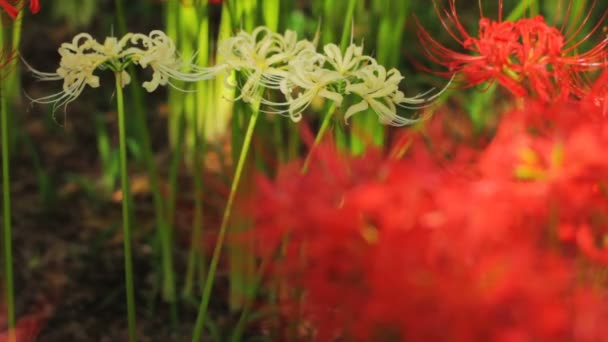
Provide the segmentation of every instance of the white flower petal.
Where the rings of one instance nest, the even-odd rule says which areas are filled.
[[[369,106],[368,102],[364,101],[362,101],[358,103],[349,107],[344,116],[345,123],[348,124],[348,119],[352,116],[359,112],[367,110]]]

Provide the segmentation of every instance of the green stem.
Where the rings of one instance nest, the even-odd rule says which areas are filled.
[[[279,22],[280,18],[280,7],[281,3],[280,0],[266,0],[262,2],[262,10],[263,14],[264,22],[272,31],[278,31]]]
[[[206,280],[200,305],[192,341],[197,342],[201,340],[202,332],[204,325],[206,313],[214,281],[215,274],[218,264],[224,239],[231,213],[232,207],[238,187],[238,186],[250,145],[254,130],[259,114],[260,101],[258,100],[254,105],[254,109],[248,125],[244,140],[236,168],[234,178],[232,182],[231,189],[223,216],[221,225],[208,272],[208,276]]]
[[[288,149],[287,156],[287,160],[291,160],[296,159],[299,155],[299,151],[301,142],[299,138],[299,133],[298,129],[296,125],[292,124],[288,126],[288,135],[287,137],[288,141],[287,146],[288,144],[287,151]]]
[[[194,185],[194,215],[192,223],[192,230],[184,291],[184,296],[192,296],[194,292],[194,280],[198,274],[198,288],[197,293],[201,292],[206,278],[205,273],[205,263],[204,252],[201,244],[203,224],[203,180],[204,158],[206,151],[205,129],[211,122],[209,113],[216,113],[218,107],[213,94],[213,86],[206,82],[198,82],[195,99],[196,109],[193,114],[193,148],[191,148],[194,175],[193,179]],[[208,65],[210,57],[210,46],[211,36],[208,11],[207,6],[202,6],[199,15],[198,39],[197,43],[199,50],[197,60],[199,65]],[[223,14],[220,20],[224,22],[228,20]],[[225,24],[220,23],[220,27]]]
[[[161,243],[161,254],[163,273],[163,278],[162,295],[164,300],[171,303],[171,319],[175,329],[179,321],[176,299],[176,290],[175,285],[172,255],[173,247],[173,235],[174,219],[176,200],[178,189],[178,183],[177,181],[179,169],[179,164],[182,157],[182,153],[184,141],[184,134],[185,118],[183,114],[180,118],[181,121],[178,134],[178,144],[173,154],[169,169],[169,182],[170,188],[169,197],[166,201],[166,206],[163,206],[162,198],[159,198],[159,209],[166,207],[166,212],[159,216],[162,221],[163,226],[159,228]],[[151,147],[147,158],[150,163],[154,163]],[[149,134],[146,126],[145,136]],[[158,193],[160,196],[160,190],[157,185]],[[154,177],[158,178],[157,173]]]
[[[231,342],[237,342],[241,340],[244,329],[251,310],[261,284],[265,272],[273,257],[273,253],[264,258],[256,273],[254,282],[253,287],[251,290],[251,295],[245,303],[242,311],[238,321],[233,331],[231,338]]]
[[[170,225],[174,225],[177,196],[179,190],[178,183],[178,177],[180,162],[183,157],[183,153],[185,141],[186,115],[182,114],[179,118],[179,123],[177,139],[177,144],[169,166],[169,197],[167,203],[167,221]]]
[[[341,38],[341,42],[340,46],[343,53],[348,46],[349,38],[352,38],[353,18],[357,0],[349,0],[348,6],[344,22],[342,35]]]
[[[162,279],[162,296],[164,300],[171,303],[171,311],[172,321],[177,321],[177,307],[175,303],[175,285],[172,254],[173,250],[171,238],[172,226],[166,218],[165,207],[165,203],[160,188],[160,177],[154,159],[152,147],[150,141],[150,135],[143,107],[142,93],[138,85],[137,76],[133,71],[133,66],[129,66],[129,72],[132,76],[131,96],[133,97],[136,125],[139,139],[142,145],[143,155],[147,170],[153,197],[155,215],[157,227],[157,233],[160,241],[161,249]],[[127,28],[123,2],[122,0],[115,0],[118,28],[121,35],[127,33]]]
[[[248,317],[249,317],[253,302],[255,297],[255,293],[258,290],[259,284],[255,284],[253,289],[254,295],[251,299],[247,300],[243,309],[240,316],[236,326],[233,331],[230,341],[233,342],[237,342],[241,341],[244,329],[246,325]]]
[[[194,283],[194,278],[198,264],[203,263],[200,243],[202,232],[203,217],[202,216],[203,205],[202,200],[203,193],[202,172],[201,159],[200,154],[204,153],[204,147],[199,136],[200,132],[195,127],[195,146],[193,150],[194,185],[195,189],[194,194],[195,211],[193,220],[189,254],[188,258],[185,284],[183,292],[184,296],[188,297],[193,295]]]
[[[127,154],[124,103],[121,76],[123,74],[119,71],[115,73],[117,107],[119,127],[120,161],[122,192],[122,201],[123,231],[124,257],[126,285],[127,305],[128,319],[129,341],[132,342],[136,341],[136,319],[134,295],[133,266],[132,260],[131,239],[132,241],[130,222],[130,198],[127,167]]]
[[[12,241],[11,211],[10,188],[10,165],[9,124],[7,100],[2,86],[4,82],[0,79],[0,103],[2,134],[2,162],[3,224],[4,257],[5,261],[5,280],[6,296],[7,318],[9,334],[9,341],[15,341],[14,329],[15,325],[14,291],[13,276]]]
[[[340,47],[343,54],[344,54],[349,44],[349,38],[352,38],[352,31],[354,23],[353,19],[356,6],[357,0],[349,0],[349,1],[342,29],[342,33],[340,43]],[[346,148],[348,145],[348,138],[346,134],[342,130],[340,126],[335,126],[335,140],[336,146],[340,149]]]
[[[122,0],[115,0],[116,15],[117,19],[118,29],[120,34],[126,34],[127,30],[126,20],[124,12],[124,8],[122,2]]]
[[[522,18],[525,14],[525,10],[528,8],[532,8],[536,7],[536,0],[532,0],[532,2],[528,1],[521,1],[509,14],[504,20],[507,21],[513,21]]]
[[[10,74],[7,78],[6,86],[7,92],[7,98],[13,99],[14,98],[20,96],[21,87],[20,76],[21,77],[19,60],[15,59],[12,63],[15,63],[14,68]],[[21,10],[18,15],[14,22],[11,26],[12,30],[12,38],[11,45],[12,51],[19,51],[20,44],[24,12],[25,11]]]
[[[203,184],[202,180],[203,166],[203,160],[206,150],[204,134],[204,127],[201,127],[201,120],[204,120],[203,114],[212,112],[211,105],[211,101],[204,101],[204,95],[209,96],[207,92],[209,88],[208,83],[199,83],[197,86],[197,105],[199,109],[204,108],[204,112],[199,110],[194,121],[193,131],[194,135],[194,145],[190,152],[192,153],[193,166],[194,198],[194,215],[192,225],[192,229],[185,282],[183,293],[185,297],[193,296],[194,282],[197,266],[204,268],[203,252],[200,244],[202,232],[203,218]],[[202,284],[204,280],[204,272],[199,280]]]
[[[6,304],[8,329],[9,333],[9,342],[16,342],[16,338],[14,330],[15,324],[14,284],[14,279],[12,251],[12,218],[10,190],[10,157],[11,149],[10,120],[8,110],[7,90],[5,81],[0,78],[0,100],[2,147],[2,160],[3,218],[3,240],[4,244],[5,278]],[[0,49],[4,49],[5,44],[4,30],[0,28]]]
[[[301,173],[303,174],[307,172],[311,159],[312,155],[314,151],[321,141],[328,127],[332,117],[335,107],[335,103],[332,103],[327,109],[324,115],[323,120],[321,126],[309,151],[303,165],[301,169]]]
[[[270,122],[272,129],[272,136],[274,145],[277,149],[276,153],[277,155],[277,160],[279,164],[284,164],[287,160],[288,151],[289,145],[283,143],[285,140],[283,134],[283,120],[274,120]],[[293,123],[289,123],[290,125]]]
[[[159,237],[161,247],[162,279],[162,296],[164,300],[171,303],[172,307],[172,317],[177,310],[175,306],[175,284],[172,253],[173,249],[171,234],[172,226],[166,218],[165,207],[165,200],[160,189],[160,178],[154,157],[150,139],[150,135],[144,112],[140,105],[137,105],[135,114],[139,139],[142,145],[143,154],[149,178],[153,197],[154,208],[157,225],[157,233]],[[141,104],[141,93],[137,90],[132,90],[132,94],[136,99],[136,103]]]

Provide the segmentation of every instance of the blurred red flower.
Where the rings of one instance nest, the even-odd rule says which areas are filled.
[[[45,323],[52,314],[55,308],[49,303],[43,302],[37,307],[35,313],[28,314],[21,317],[17,322],[15,327],[12,332],[15,337],[17,342],[32,342],[36,341],[39,334]],[[5,313],[6,311],[0,304],[0,342],[7,342],[11,341],[9,337],[10,335],[8,331],[1,331],[6,325],[6,317]]]
[[[455,0],[449,0],[448,9],[441,9],[435,0],[434,5],[443,26],[464,50],[464,53],[450,49],[440,43],[419,23],[418,35],[425,55],[434,63],[446,67],[448,71],[436,73],[450,77],[454,74],[461,74],[462,78],[460,82],[466,87],[474,86],[488,82],[497,82],[516,96],[535,96],[544,100],[568,97],[572,95],[579,96],[584,93],[585,83],[581,73],[591,70],[606,67],[605,51],[608,44],[608,38],[605,38],[588,51],[581,53],[576,52],[579,48],[601,25],[607,14],[605,14],[597,25],[582,40],[574,41],[581,29],[574,29],[570,37],[566,36],[563,31],[547,24],[543,17],[524,18],[514,21],[504,21],[502,17],[503,0],[499,0],[499,9],[498,20],[493,20],[482,15],[477,36],[470,34],[459,19]],[[589,20],[588,14],[580,24],[582,28]],[[595,6],[597,1],[593,1],[590,12]]]
[[[39,0],[30,0],[30,11],[35,14],[36,13],[40,10],[40,5]]]
[[[603,117],[607,117],[608,113],[608,69],[605,69],[600,75],[593,83],[584,99],[585,103],[593,107],[600,108]]]
[[[16,18],[25,0],[0,0],[0,6],[12,19]],[[29,6],[31,13],[37,13],[40,9],[40,4],[39,0],[29,0]]]
[[[361,341],[470,341],[475,340],[508,341],[546,340],[555,341],[601,341],[604,337],[604,326],[608,320],[608,284],[598,271],[608,262],[608,247],[603,240],[608,234],[608,160],[601,151],[608,142],[608,131],[600,109],[583,101],[564,100],[551,105],[541,101],[530,101],[504,115],[493,140],[476,153],[458,151],[457,144],[449,145],[445,127],[432,125],[419,133],[412,131],[404,134],[387,159],[378,150],[358,158],[344,155],[330,145],[321,146],[307,173],[302,176],[298,163],[282,167],[275,180],[260,178],[256,198],[256,226],[254,232],[260,256],[267,257],[283,251],[272,263],[268,278],[292,290],[280,292],[279,303],[287,322],[301,320],[300,326],[310,326],[309,336],[319,341],[330,341],[338,338]]]
[[[41,328],[41,318],[36,315],[32,315],[21,318],[18,322],[14,329],[15,341],[22,342],[32,342],[36,341],[38,335]],[[0,332],[0,342],[7,342],[11,341],[9,338],[9,332]]]
[[[18,14],[18,10],[13,5],[8,2],[8,0],[0,0],[0,7],[2,7],[5,12],[12,18],[16,18]]]
[[[479,163],[482,174],[489,178],[500,179],[512,179],[540,195],[544,198],[545,206],[551,211],[549,217],[556,235],[563,242],[578,246],[579,250],[592,262],[608,263],[608,242],[605,238],[608,234],[608,161],[604,156],[605,147],[608,143],[608,126],[603,107],[591,106],[585,101],[569,101],[548,105],[540,103],[527,103],[522,109],[508,113],[508,118],[501,126],[491,145],[484,151]]]

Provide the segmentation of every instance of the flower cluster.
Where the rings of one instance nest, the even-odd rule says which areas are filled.
[[[514,21],[502,20],[502,13],[499,13],[499,20],[493,20],[483,16],[479,21],[479,30],[477,36],[469,34],[458,17],[455,0],[449,0],[449,8],[441,10],[434,0],[436,11],[444,27],[466,52],[455,51],[444,46],[434,38],[419,24],[419,36],[423,50],[432,62],[446,67],[449,71],[439,73],[450,77],[455,73],[461,74],[465,86],[473,86],[488,82],[497,82],[517,96],[534,95],[544,100],[574,96],[579,97],[586,89],[585,77],[581,77],[581,73],[606,67],[607,63],[605,50],[608,46],[608,37],[586,52],[578,53],[580,46],[601,25],[599,24],[582,40],[576,42],[575,37],[581,29],[571,30],[572,36],[568,37],[563,31],[549,25],[542,16],[521,19]],[[588,14],[580,25],[585,25],[589,18]],[[502,0],[499,0],[499,7],[502,12]]]
[[[298,40],[296,32],[288,30],[283,34],[276,33],[265,27],[259,27],[250,33],[242,31],[234,36],[220,42],[218,50],[222,63],[214,67],[201,67],[182,61],[171,38],[161,31],[153,31],[148,35],[130,33],[119,39],[110,36],[102,45],[88,34],[82,33],[74,37],[71,43],[63,43],[59,50],[61,57],[60,66],[55,73],[33,72],[40,80],[63,80],[63,91],[34,101],[40,103],[52,103],[56,106],[67,105],[79,96],[87,85],[94,88],[99,86],[99,78],[94,73],[97,69],[107,68],[122,72],[123,87],[131,81],[125,69],[130,63],[154,70],[152,80],[142,83],[150,93],[160,85],[171,84],[171,79],[190,82],[195,82],[212,78],[225,71],[238,71],[244,78],[243,84],[236,84],[241,94],[236,98],[248,103],[259,101],[263,112],[287,115],[295,122],[301,120],[302,114],[315,98],[320,97],[333,101],[339,108],[348,96],[350,102],[357,101],[345,110],[345,120],[357,113],[369,109],[373,110],[383,123],[399,126],[413,123],[418,120],[399,116],[397,108],[416,108],[426,105],[440,94],[431,95],[427,92],[413,97],[406,97],[399,87],[403,77],[397,69],[388,70],[371,57],[363,54],[363,47],[351,43],[344,53],[334,44],[325,45],[323,54],[316,51],[316,43],[306,40]],[[286,100],[277,102],[268,91],[278,92]]]
[[[309,106],[315,98],[320,97],[331,101],[340,108],[346,97],[350,97],[348,102],[359,101],[345,109],[345,120],[357,113],[369,109],[373,110],[379,117],[382,123],[399,126],[410,124],[417,120],[399,116],[397,108],[411,108],[425,105],[439,95],[420,94],[413,97],[406,97],[399,87],[403,77],[397,69],[387,70],[372,57],[363,54],[363,47],[352,43],[344,52],[334,44],[325,45],[322,53],[316,52],[316,42],[305,40],[298,40],[295,32],[287,30],[284,35],[273,32],[265,27],[258,27],[252,33],[242,32],[220,43],[219,53],[225,61],[223,66],[228,69],[242,72],[246,79],[240,87],[240,97],[246,102],[259,100],[265,112],[286,115],[296,122],[302,119],[302,114]],[[267,90],[278,92],[285,100],[274,100],[271,94],[263,94]]]
[[[608,319],[608,278],[604,275],[608,261],[608,161],[602,152],[608,141],[608,125],[602,107],[591,101],[563,100],[549,106],[544,101],[528,101],[521,108],[509,111],[509,120],[500,121],[496,135],[490,143],[473,153],[468,145],[461,152],[444,142],[449,135],[432,123],[423,136],[414,132],[406,132],[387,159],[376,152],[357,158],[345,156],[330,147],[322,148],[306,174],[302,175],[297,164],[280,168],[276,180],[260,179],[254,206],[256,222],[255,235],[265,237],[262,241],[256,240],[261,257],[274,259],[267,277],[272,284],[282,283],[287,290],[278,291],[280,307],[288,322],[300,318],[315,340],[406,341],[544,340],[557,341],[598,341],[604,338],[604,326]],[[605,77],[599,79],[592,89],[605,89]]]
[[[60,65],[55,73],[45,73],[30,68],[36,77],[44,81],[63,80],[63,90],[58,93],[32,101],[39,103],[53,103],[55,107],[64,106],[75,100],[82,92],[86,86],[94,88],[99,87],[99,77],[94,73],[99,69],[107,68],[113,71],[121,73],[121,82],[123,86],[130,84],[130,76],[125,70],[131,64],[152,69],[152,79],[143,83],[143,87],[151,93],[159,86],[170,84],[172,79],[191,82],[212,78],[216,69],[210,68],[202,68],[181,60],[176,50],[175,42],[162,31],[156,30],[147,35],[136,33],[129,33],[120,39],[113,37],[106,38],[103,44],[95,40],[91,35],[84,33],[76,35],[71,42],[62,44],[58,51],[61,57]]]

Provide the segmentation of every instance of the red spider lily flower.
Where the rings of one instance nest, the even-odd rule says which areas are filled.
[[[503,0],[499,1],[499,11],[498,20],[493,20],[482,16],[479,22],[479,30],[477,36],[469,34],[458,17],[455,0],[449,0],[449,8],[442,10],[434,0],[434,6],[443,26],[466,52],[459,52],[445,47],[429,34],[418,21],[418,35],[425,53],[431,61],[447,68],[449,71],[436,73],[450,77],[456,73],[462,75],[461,83],[466,87],[474,86],[488,82],[497,82],[516,96],[534,95],[542,99],[547,100],[574,95],[579,97],[584,91],[585,86],[581,73],[606,66],[605,51],[608,45],[608,37],[585,53],[576,53],[576,49],[596,31],[606,17],[606,13],[590,33],[581,40],[575,42],[574,39],[589,19],[591,11],[583,20],[580,27],[567,37],[564,30],[548,25],[543,17],[525,18],[514,21],[502,21]],[[595,8],[597,0],[591,6]]]
[[[14,7],[15,6],[11,4],[6,0],[0,0],[0,7],[13,19],[17,17],[18,13],[18,9]]]
[[[0,0],[0,6],[11,18],[15,19],[19,13],[21,5],[26,1],[24,0]],[[30,11],[35,14],[40,10],[40,4],[39,0],[30,0],[29,5]]]
[[[30,0],[30,10],[33,14],[38,13],[40,9],[40,5],[39,0]]]
[[[599,77],[593,83],[584,99],[584,103],[593,107],[600,108],[603,117],[607,117],[608,113],[608,69],[601,73]]]
[[[13,331],[2,331],[1,328],[6,325],[6,318],[4,314],[0,313],[0,342],[6,342],[13,341],[8,337],[12,335],[15,337],[15,341],[22,342],[33,342],[37,340],[38,334],[54,311],[54,307],[49,303],[40,303],[40,306],[36,309],[35,313],[31,313],[23,316],[17,321],[16,325],[13,329]],[[5,310],[0,311],[5,313]]]
[[[579,265],[568,249],[572,238],[591,262],[601,262],[604,254],[583,231],[573,230],[569,235],[562,232],[563,244],[556,248],[550,234],[554,221],[574,222],[598,217],[597,211],[608,213],[608,201],[588,186],[608,177],[608,163],[598,150],[607,143],[597,122],[581,119],[581,104],[572,102],[549,107],[541,103],[511,115],[519,124],[504,121],[495,140],[480,154],[477,178],[462,167],[445,167],[449,160],[438,160],[433,151],[425,153],[425,145],[420,137],[404,137],[396,150],[406,149],[405,153],[391,153],[392,159],[387,161],[377,152],[355,158],[342,155],[330,146],[321,146],[307,173],[302,175],[297,164],[281,167],[275,182],[262,178],[256,198],[255,235],[264,237],[263,241],[256,240],[262,256],[272,255],[280,245],[284,252],[273,261],[269,277],[287,282],[287,288],[304,290],[303,298],[283,293],[278,300],[288,321],[303,320],[314,340],[327,341],[339,339],[360,341],[411,340],[429,341],[448,340],[460,341],[485,340],[507,341],[540,340],[602,340],[603,326],[608,318],[608,292],[604,288],[594,291],[595,283],[579,279]],[[538,169],[539,179],[519,177],[515,171],[523,161]],[[535,151],[537,157],[520,160],[515,152],[524,147]],[[491,165],[501,153],[508,161],[496,166]],[[556,145],[562,146],[563,156],[550,154]],[[515,127],[536,127],[534,133],[524,129],[509,131]],[[558,218],[548,204],[555,204],[560,210]],[[551,126],[545,119],[561,116]]]
[[[24,342],[32,342],[36,341],[38,335],[41,328],[41,318],[35,315],[31,315],[22,318],[18,321],[14,329],[13,333],[15,337],[15,341]],[[0,332],[0,342],[7,342],[11,341],[9,332]]]
[[[494,140],[480,157],[479,167],[484,177],[512,182],[529,193],[542,198],[548,211],[545,216],[551,218],[551,226],[560,242],[566,246],[574,247],[592,263],[608,264],[608,244],[606,238],[608,234],[608,161],[605,157],[605,147],[608,143],[608,122],[603,107],[592,105],[585,101],[559,101],[553,105],[537,102],[527,103],[522,109],[509,113],[509,120],[503,121]]]

